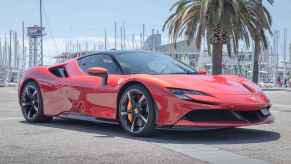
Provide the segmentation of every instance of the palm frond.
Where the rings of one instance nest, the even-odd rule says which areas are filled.
[[[233,52],[237,55],[239,47],[241,41],[248,47],[250,47],[251,39],[255,39],[259,35],[259,41],[263,47],[267,47],[267,34],[272,34],[271,28],[272,22],[272,18],[268,10],[263,4],[258,8],[258,0],[179,0],[170,8],[172,12],[163,25],[163,30],[167,29],[172,41],[175,42],[179,38],[185,37],[189,43],[195,42],[196,49],[200,49],[202,40],[205,36],[206,37],[208,49],[211,49],[213,29],[218,25],[220,25],[226,34],[226,46],[229,55]],[[266,0],[266,2],[272,5],[275,0]],[[257,32],[259,28],[260,33]]]

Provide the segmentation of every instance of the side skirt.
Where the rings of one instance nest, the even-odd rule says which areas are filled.
[[[78,113],[72,112],[66,112],[62,114],[57,117],[68,119],[72,119],[76,120],[87,121],[97,123],[102,123],[106,124],[119,125],[119,122],[115,120],[106,119],[102,118],[97,118],[93,116],[90,116]]]
[[[174,131],[183,131],[188,132],[203,131],[209,131],[213,130],[226,129],[223,127],[200,127],[184,126],[163,126],[158,128],[159,130]]]

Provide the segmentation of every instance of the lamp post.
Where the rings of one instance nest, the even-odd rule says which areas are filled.
[[[40,38],[41,50],[40,49],[41,58],[40,65],[43,65],[43,26],[42,11],[42,0],[40,0],[40,4],[39,2],[40,6],[40,24],[41,34]]]

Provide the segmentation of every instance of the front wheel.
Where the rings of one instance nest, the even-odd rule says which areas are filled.
[[[121,96],[119,103],[119,119],[121,124],[125,131],[134,136],[147,136],[152,135],[154,130],[155,130],[155,114],[154,103],[152,98],[148,91],[142,86],[140,85],[132,85],[125,90]]]
[[[20,104],[23,115],[27,122],[33,123],[34,122],[46,122],[51,120],[53,118],[51,117],[45,116],[43,110],[43,103],[42,99],[41,92],[38,86],[35,82],[31,81],[31,82],[26,83],[21,92],[20,97]]]

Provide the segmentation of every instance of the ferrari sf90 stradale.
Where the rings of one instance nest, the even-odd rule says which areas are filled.
[[[253,83],[242,77],[231,75],[207,75],[202,71],[198,71],[163,54],[139,51],[111,51],[107,52],[100,52],[70,60],[64,63],[46,67],[36,67],[26,71],[19,85],[19,100],[23,115],[29,123],[50,121],[54,117],[62,117],[100,122],[121,124],[125,131],[135,136],[146,136],[152,134],[155,129],[196,129],[229,128],[261,124],[268,124],[273,122],[273,117],[269,110],[271,106],[270,102],[261,89]]]

